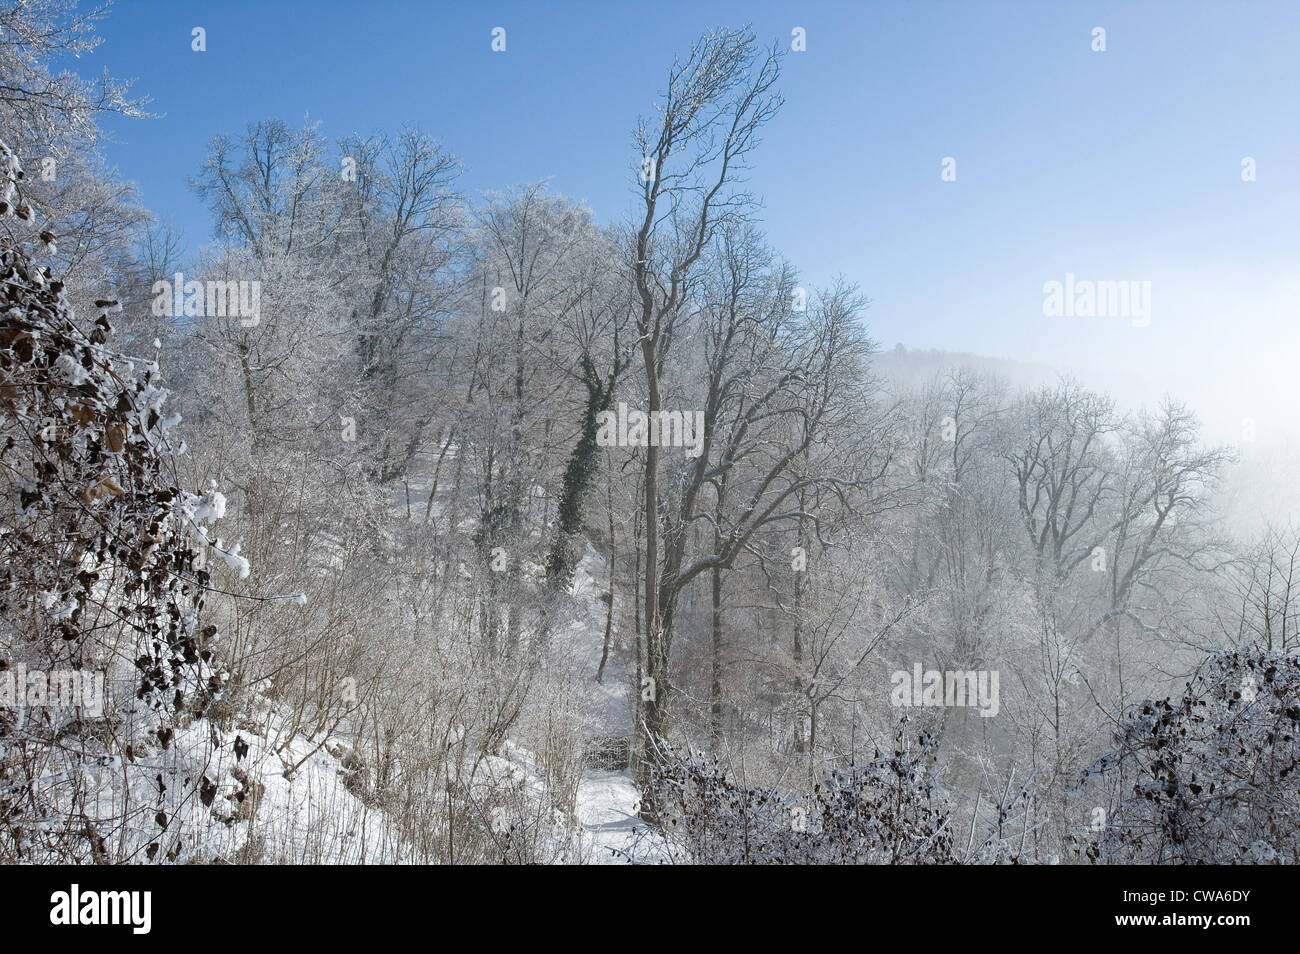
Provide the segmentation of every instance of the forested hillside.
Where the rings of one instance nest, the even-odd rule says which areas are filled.
[[[1005,375],[985,360],[881,350],[873,336],[872,288],[852,275],[814,286],[768,230],[748,173],[764,161],[764,133],[781,109],[788,46],[741,27],[712,30],[642,83],[645,112],[628,116],[630,213],[604,219],[542,178],[484,194],[466,188],[455,145],[416,125],[338,137],[297,116],[262,116],[250,101],[245,125],[216,127],[190,185],[209,211],[212,240],[192,255],[101,151],[104,116],[152,123],[142,90],[62,69],[96,44],[97,17],[66,0],[37,0],[0,9],[0,448],[0,862],[865,863],[1293,863],[1300,859],[1300,600],[1290,603],[1300,532],[1284,522],[1244,531],[1231,512],[1238,450],[1211,440],[1178,394],[1140,407],[1041,366]]]

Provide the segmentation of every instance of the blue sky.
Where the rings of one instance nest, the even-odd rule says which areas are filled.
[[[964,350],[1086,370],[1193,397],[1222,430],[1244,416],[1287,422],[1276,410],[1297,376],[1300,278],[1300,4],[1288,2],[654,2],[158,2],[119,0],[100,30],[107,41],[84,66],[134,78],[160,120],[110,122],[109,161],[140,185],[146,206],[183,229],[192,247],[210,240],[209,217],[188,187],[210,138],[261,118],[319,121],[326,137],[416,125],[438,138],[468,166],[462,185],[471,194],[550,176],[555,190],[587,202],[601,222],[621,219],[630,208],[637,167],[630,136],[637,116],[648,112],[673,56],[708,26],[750,23],[760,36],[788,44],[793,26],[806,29],[807,51],[787,56],[782,84],[786,107],[767,130],[751,178],[771,240],[814,284],[843,272],[873,299],[870,328],[880,343]],[[1084,279],[1152,281],[1152,321],[1143,329],[1117,318],[1046,318],[1041,287],[1069,271]],[[192,27],[206,28],[207,52],[190,51]],[[956,158],[957,181],[941,182],[941,159]],[[505,54],[490,49],[494,26],[508,30]],[[1255,158],[1259,180],[1242,183],[1241,160]],[[1106,53],[1090,49],[1095,26],[1106,28]]]

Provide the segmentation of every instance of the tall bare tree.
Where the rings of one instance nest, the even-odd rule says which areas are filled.
[[[751,31],[719,31],[703,35],[684,60],[674,61],[654,121],[641,121],[636,134],[643,211],[631,239],[633,283],[640,305],[636,320],[647,395],[647,413],[656,417],[663,410],[661,380],[677,326],[695,282],[695,266],[722,224],[742,218],[753,206],[752,197],[734,187],[764,124],[775,115],[783,100],[774,90],[780,70],[776,46],[762,54]],[[643,594],[649,688],[643,714],[646,745],[653,747],[667,725],[672,588],[661,586],[659,490],[659,448],[647,446],[644,459],[645,583]]]

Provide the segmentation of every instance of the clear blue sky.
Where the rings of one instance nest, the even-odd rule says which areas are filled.
[[[751,23],[760,36],[789,44],[792,27],[805,27],[808,51],[787,56],[783,84],[787,106],[766,133],[751,182],[766,199],[764,218],[772,240],[814,284],[842,272],[872,297],[871,330],[884,346],[942,347],[1079,367],[1103,367],[1169,390],[1223,396],[1225,420],[1261,415],[1278,396],[1260,384],[1292,391],[1300,340],[1300,2],[1261,2],[697,2],[155,2],[119,0],[101,30],[107,41],[85,66],[136,79],[163,119],[112,123],[108,159],[139,184],[147,207],[183,228],[192,246],[210,240],[208,216],[185,183],[197,171],[209,137],[260,118],[318,119],[326,137],[416,125],[443,141],[469,168],[462,185],[471,193],[551,176],[554,190],[586,201],[601,221],[618,220],[629,210],[635,165],[630,136],[637,116],[649,111],[672,57],[708,26]],[[1152,322],[1137,330],[1122,319],[1049,319],[1042,315],[1042,284],[1072,271],[1081,278],[1152,281]],[[207,29],[207,53],[189,49],[194,25]],[[1258,182],[1241,182],[1243,156],[1257,159]],[[489,49],[494,26],[508,30],[505,54]],[[941,182],[940,162],[957,159],[957,182]],[[1091,51],[1094,26],[1107,29],[1107,52]]]

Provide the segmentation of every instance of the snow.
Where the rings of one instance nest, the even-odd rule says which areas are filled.
[[[54,363],[54,367],[64,382],[71,386],[79,386],[91,376],[71,354],[65,353],[59,356]]]
[[[345,788],[340,763],[330,750],[339,751],[345,744],[316,743],[296,735],[277,753],[266,740],[278,737],[279,718],[270,716],[263,734],[252,733],[248,726],[219,733],[221,744],[214,761],[204,768],[213,775],[237,768],[262,787],[256,805],[258,844],[246,846],[251,822],[245,820],[229,828],[212,826],[204,849],[228,855],[242,847],[257,852],[259,862],[329,864],[389,863],[407,860],[399,849],[397,836],[387,828],[383,814],[366,806]],[[201,749],[209,725],[197,726],[188,735],[178,734],[178,747]],[[240,761],[231,754],[236,737],[249,744],[249,753]],[[223,789],[217,798],[234,794]]]
[[[631,739],[634,719],[627,648],[623,646],[617,624],[620,599],[615,598],[615,624],[611,636],[611,647],[601,683],[593,682],[602,656],[607,605],[600,599],[609,578],[609,563],[588,543],[575,572],[572,593],[580,607],[579,615],[564,632],[583,676],[591,680],[587,708],[589,744],[596,745],[613,738]],[[586,860],[600,864],[655,863],[664,859],[661,842],[638,815],[641,796],[630,769],[587,768],[581,775],[575,801],[575,815],[582,829]]]
[[[223,494],[214,490],[195,501],[192,519],[197,523],[222,519],[226,512],[227,501]]]
[[[228,568],[237,573],[239,579],[246,579],[250,574],[250,565],[248,560],[239,554],[241,543],[236,543],[228,549],[223,547],[223,541],[219,538],[211,548],[216,555],[225,563]]]
[[[577,819],[586,834],[585,840],[593,850],[590,860],[594,863],[612,864],[627,863],[632,860],[654,860],[645,858],[645,845],[638,846],[637,830],[646,827],[637,814],[640,802],[640,793],[629,770],[588,770],[579,783],[575,809]]]

